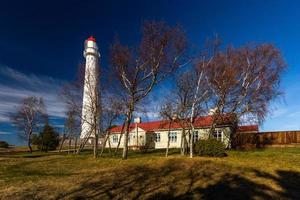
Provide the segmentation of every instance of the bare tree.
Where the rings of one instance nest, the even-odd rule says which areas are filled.
[[[123,122],[121,131],[120,135],[120,138],[118,139],[118,143],[114,153],[114,155],[118,155],[117,154],[119,150],[120,145],[123,134],[124,135],[125,121],[127,120],[124,120],[124,124]]]
[[[101,151],[100,156],[102,156],[107,141],[109,141],[109,151],[111,156],[111,150],[109,138],[110,136],[110,131],[113,125],[113,123],[116,123],[124,114],[124,108],[123,104],[116,95],[105,95],[103,103],[102,116],[101,120],[102,119],[101,123],[102,127],[101,126],[102,131],[100,132],[104,133],[104,140],[103,142]]]
[[[65,141],[66,139],[65,128],[63,131],[63,135],[60,142],[59,152],[61,152],[62,149]]]
[[[86,71],[84,71],[82,65],[79,70],[77,81],[70,83],[65,85],[62,90],[61,95],[67,106],[67,108],[72,114],[75,118],[85,122],[89,124],[91,128],[87,133],[85,137],[81,139],[81,143],[77,151],[79,154],[83,149],[91,136],[94,138],[94,157],[97,157],[98,151],[98,141],[99,137],[105,137],[104,142],[102,145],[101,155],[103,153],[103,149],[107,140],[109,139],[110,130],[111,126],[123,116],[124,110],[123,102],[121,97],[117,96],[114,92],[110,87],[100,87],[100,84],[98,83],[97,91],[93,91],[94,86],[93,81],[89,81],[89,79],[96,79],[97,74],[90,73],[89,77],[85,75]],[[94,118],[92,120],[88,120],[87,121],[88,117],[82,114],[82,101],[83,87],[84,83],[88,89],[86,94],[90,100],[90,102],[85,108],[89,113],[93,113]],[[80,124],[76,123],[76,128],[80,130]],[[105,84],[106,85],[110,85],[110,80]],[[75,139],[76,144],[76,138]]]
[[[135,110],[137,104],[148,95],[156,84],[162,80],[169,74],[182,65],[183,56],[186,48],[186,41],[183,33],[179,27],[170,27],[162,22],[146,22],[143,27],[142,34],[142,39],[139,46],[134,49],[130,49],[129,47],[121,45],[117,40],[111,50],[111,64],[115,72],[115,74],[118,79],[126,100],[126,110],[125,129],[124,140],[123,159],[127,159],[128,149],[128,141],[129,127],[132,119],[132,115]]]
[[[214,59],[208,65],[205,75],[210,88],[213,94],[213,98],[210,102],[210,107],[214,108],[213,121],[211,128],[211,132],[213,131],[217,123],[223,123],[227,121],[233,121],[234,127],[239,123],[241,119],[246,117],[248,121],[252,117],[259,123],[263,121],[268,112],[269,103],[281,94],[282,94],[279,87],[280,80],[280,76],[286,66],[282,58],[280,51],[272,45],[268,44],[263,44],[254,46],[248,45],[238,48],[228,47],[224,50],[219,49],[216,51]]]
[[[70,110],[66,112],[67,118],[65,124],[65,130],[68,140],[68,154],[70,154],[71,147],[72,141],[73,139],[75,143],[75,141],[79,134],[79,130],[80,122],[78,116],[74,110]]]
[[[99,67],[97,67],[96,73],[89,72],[88,69],[84,70],[82,66],[79,69],[78,80],[72,83],[67,84],[63,87],[60,95],[65,102],[68,109],[70,111],[83,122],[89,125],[85,131],[86,135],[81,141],[80,147],[78,148],[77,153],[80,153],[83,149],[86,143],[88,142],[89,138],[93,137],[94,144],[93,145],[94,157],[96,158],[98,154],[98,138],[100,134],[100,126],[102,107],[101,109],[100,89],[99,82],[95,81],[99,75]],[[87,88],[85,94],[89,100],[85,107],[82,106],[82,101],[83,87]],[[84,108],[87,114],[91,114],[88,116],[84,115],[82,111]],[[92,116],[92,118],[89,117]]]
[[[211,54],[211,55],[204,51],[200,57],[200,59],[195,66],[195,74],[194,72],[195,77],[192,81],[194,82],[193,91],[194,95],[192,99],[190,117],[190,125],[191,129],[190,140],[189,145],[190,143],[190,158],[194,157],[193,156],[194,148],[193,150],[194,144],[194,138],[195,128],[194,126],[195,118],[202,114],[207,114],[207,109],[208,111],[207,105],[211,98],[211,92],[206,80],[205,79],[205,73],[208,66],[213,60],[214,58],[214,54]]]
[[[167,100],[170,102],[174,102],[172,103],[174,111],[177,115],[177,119],[176,120],[179,124],[182,129],[181,139],[181,143],[182,147],[181,150],[181,154],[184,155],[187,153],[188,148],[187,133],[191,134],[190,133],[189,126],[189,116],[190,116],[193,94],[195,86],[195,75],[192,71],[188,71],[181,74],[176,77],[176,81],[175,87],[172,92],[173,94],[172,99]]]
[[[161,116],[168,121],[168,130],[167,141],[167,145],[165,155],[167,158],[169,153],[170,139],[170,133],[172,124],[177,118],[177,114],[174,110],[171,102],[169,101],[164,101],[166,102],[162,105],[160,113]]]
[[[176,114],[177,116],[175,121],[179,124],[182,129],[181,140],[181,151],[182,155],[186,154],[188,150],[187,148],[189,144],[190,150],[190,156],[192,157],[194,138],[193,139],[194,129],[194,124],[195,118],[199,117],[202,114],[206,114],[206,103],[209,99],[210,94],[205,80],[203,75],[204,71],[204,66],[198,66],[195,68],[190,68],[185,72],[181,74],[176,77],[176,81],[175,87],[171,92],[172,95],[168,95],[163,106],[161,111],[162,115],[170,118]],[[189,139],[187,142],[187,135]]]
[[[21,103],[16,109],[16,113],[11,115],[11,119],[12,123],[21,131],[19,133],[21,137],[27,139],[27,144],[30,151],[32,153],[31,141],[31,137],[33,132],[38,130],[39,127],[43,124],[47,122],[47,117],[45,105],[43,99],[32,96],[23,99]]]

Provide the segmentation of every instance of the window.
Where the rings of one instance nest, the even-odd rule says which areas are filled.
[[[118,143],[118,135],[113,135],[112,140],[113,138],[113,143]]]
[[[173,143],[177,142],[177,132],[170,132],[169,139],[170,142]]]
[[[213,135],[217,140],[222,141],[223,141],[223,132],[220,130],[215,130]]]
[[[161,140],[161,138],[160,133],[155,133],[155,142],[160,142]]]
[[[195,142],[199,140],[199,132],[198,131],[194,131],[193,134],[193,141]]]

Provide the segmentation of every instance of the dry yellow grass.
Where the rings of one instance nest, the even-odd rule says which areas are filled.
[[[247,152],[228,151],[229,156],[224,158],[203,158],[197,157],[192,159],[175,154],[165,159],[162,152],[157,152],[146,154],[131,153],[128,160],[122,160],[118,157],[93,159],[89,151],[83,155],[67,155],[49,154],[36,152],[31,155],[23,152],[0,154],[0,199],[7,199],[135,199],[300,199],[300,148],[286,148],[284,149],[270,149]]]

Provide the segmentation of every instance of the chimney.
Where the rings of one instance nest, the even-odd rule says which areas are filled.
[[[141,123],[141,117],[137,117],[135,118],[134,119],[134,123]]]
[[[217,109],[217,107],[215,108],[213,108],[209,110],[209,115],[211,115],[215,114],[215,113]]]

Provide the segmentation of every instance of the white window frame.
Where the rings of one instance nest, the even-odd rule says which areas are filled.
[[[112,138],[112,142],[114,143],[118,143],[118,135],[113,135]]]
[[[176,143],[177,141],[177,132],[170,132],[169,137],[170,144],[171,143]]]
[[[197,142],[199,139],[199,131],[197,130],[196,129],[193,133],[193,142]],[[197,137],[196,138],[196,136],[197,136]]]
[[[213,135],[215,139],[217,139],[219,141],[223,142],[223,133],[224,135],[223,130],[215,130]]]
[[[155,133],[155,142],[159,143],[160,141],[161,143],[161,134],[159,133]]]

